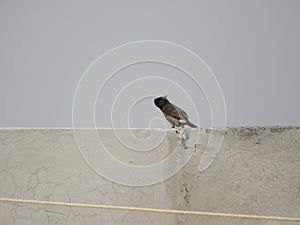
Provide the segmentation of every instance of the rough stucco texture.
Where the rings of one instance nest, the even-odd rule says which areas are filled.
[[[102,177],[92,169],[82,157],[77,146],[72,129],[0,129],[0,197],[101,204],[203,211],[295,217],[300,217],[300,127],[241,127],[226,129],[225,137],[219,153],[209,168],[203,172],[199,172],[198,168],[200,159],[205,149],[210,134],[209,129],[201,129],[199,140],[195,141],[196,130],[191,129],[186,151],[192,151],[192,157],[185,167],[168,180],[157,184],[141,187],[131,187],[114,183]],[[264,224],[268,225],[295,224],[286,222],[247,220],[243,219],[185,216],[139,212],[118,211],[21,204],[0,203],[0,224],[18,224],[23,225],[34,224],[70,224],[74,225],[81,224],[154,224],[187,224],[224,225],[241,224],[252,225]],[[126,147],[119,144],[112,138],[113,134],[112,129],[100,129],[96,131],[107,141],[112,153],[126,163],[146,164],[155,162],[168,153],[170,145],[161,145],[152,156],[148,151],[146,160],[140,155],[136,156],[132,153],[125,153]],[[168,130],[168,140],[175,143],[179,142],[178,135],[174,130]],[[148,135],[149,130],[132,130],[132,132],[141,136]],[[130,134],[130,130],[122,130],[123,138]],[[81,132],[88,136],[92,130],[82,129]],[[154,135],[161,135],[162,130],[153,130]],[[143,143],[132,143],[138,145]]]

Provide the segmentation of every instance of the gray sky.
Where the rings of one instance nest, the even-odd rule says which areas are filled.
[[[232,126],[257,125],[300,125],[299,85],[300,81],[300,1],[292,0],[207,1],[45,1],[24,1],[2,0],[0,4],[0,98],[1,107],[0,126],[5,127],[72,127],[72,104],[76,87],[86,68],[98,57],[116,46],[129,42],[148,39],[163,40],[173,42],[189,48],[196,53],[210,66],[222,87],[227,109],[227,125]],[[146,63],[127,68],[119,72],[105,87],[95,106],[96,122],[97,127],[110,127],[111,105],[119,90],[131,81],[144,76],[162,75],[178,82],[187,91],[196,107],[196,112],[192,104],[182,97],[178,89],[169,83],[163,84],[154,79],[147,82],[147,87],[158,88],[155,93],[168,94],[170,100],[185,109],[190,115],[191,121],[196,122],[203,126],[210,126],[210,113],[207,101],[199,88],[195,87],[191,81],[179,71],[164,65]],[[150,97],[142,100],[131,109],[129,117],[130,127],[162,127],[161,121],[151,119],[162,115],[154,106]],[[127,127],[128,104],[136,100],[130,94],[127,100],[123,95],[122,100],[117,101],[112,113],[114,126]],[[127,91],[133,93],[137,100],[144,97],[143,89],[133,87]],[[197,122],[197,112],[200,118]]]

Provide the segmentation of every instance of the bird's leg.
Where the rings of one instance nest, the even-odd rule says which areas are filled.
[[[172,129],[175,129],[175,131],[178,135],[179,133],[179,131],[176,127],[174,123],[172,125]]]

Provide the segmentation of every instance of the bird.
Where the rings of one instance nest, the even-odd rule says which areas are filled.
[[[177,106],[173,104],[167,99],[167,95],[159,97],[155,99],[154,98],[154,103],[163,113],[166,119],[170,123],[172,128],[179,127],[184,127],[184,125],[187,125],[191,127],[198,127],[188,120],[188,116],[186,112],[184,110]]]

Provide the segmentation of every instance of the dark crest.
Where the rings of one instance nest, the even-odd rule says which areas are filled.
[[[167,100],[167,95],[159,97],[154,100],[155,105],[159,108],[162,109],[163,106],[169,103],[170,103],[168,99]]]

